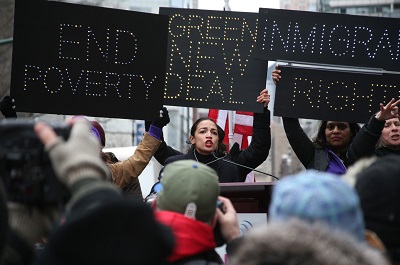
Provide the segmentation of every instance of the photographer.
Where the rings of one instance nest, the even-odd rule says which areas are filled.
[[[171,251],[173,244],[173,238],[170,230],[155,221],[152,211],[147,205],[125,200],[118,189],[112,184],[104,180],[109,178],[110,171],[99,155],[100,151],[100,146],[97,140],[90,132],[90,124],[85,120],[76,118],[73,122],[68,142],[56,135],[55,131],[48,125],[39,121],[34,127],[35,132],[47,151],[58,179],[69,190],[71,197],[66,205],[65,222],[54,230],[51,234],[47,245],[39,257],[34,261],[38,264],[131,264],[133,260],[136,264],[164,264],[165,258]],[[48,209],[25,205],[18,203],[11,203],[18,207],[9,207],[10,227],[31,246],[43,235],[48,233],[54,221],[54,213]],[[23,248],[15,249],[22,257]],[[21,264],[30,264],[26,259]],[[9,261],[5,256],[5,265]],[[117,238],[119,244],[114,244]]]
[[[193,160],[181,160],[169,164],[164,168],[161,183],[162,187],[155,200],[153,200],[152,205],[156,210],[155,215],[158,221],[172,229],[175,237],[175,246],[173,252],[168,258],[169,264],[179,265],[190,264],[224,264],[220,257],[214,249],[223,244],[217,244],[215,236],[219,234],[227,245],[227,251],[230,255],[230,250],[237,240],[241,235],[236,212],[230,200],[219,195],[220,190],[218,180],[218,176],[215,170],[208,166]],[[217,208],[217,201],[222,202],[222,208]]]

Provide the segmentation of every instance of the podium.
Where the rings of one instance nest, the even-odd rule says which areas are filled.
[[[221,196],[226,197],[230,199],[238,214],[238,221],[241,232],[244,235],[255,226],[266,223],[268,218],[268,211],[271,199],[272,189],[275,183],[276,182],[242,182],[236,183],[220,183],[220,192]],[[227,262],[226,249],[225,250],[226,244],[216,249],[217,252],[225,262]]]
[[[275,182],[242,182],[240,183],[220,183],[221,196],[229,198],[232,202],[238,214],[239,213],[266,213],[268,217],[268,210],[271,199],[272,189]]]

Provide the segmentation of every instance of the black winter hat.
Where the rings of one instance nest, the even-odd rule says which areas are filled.
[[[368,167],[358,174],[355,186],[356,190],[359,195],[362,209],[363,210],[366,228],[376,233],[383,242],[387,248],[400,247],[400,155],[387,155],[379,158]]]
[[[121,265],[125,265],[139,264],[144,265],[165,264],[166,258],[171,252],[173,248],[173,235],[170,229],[162,225],[155,220],[152,209],[148,205],[130,200],[116,203],[111,203],[92,212],[83,217],[67,223],[58,228],[50,239],[43,254],[39,260],[39,264],[76,265],[85,265],[89,264],[104,265],[116,264]]]
[[[0,260],[6,244],[6,242],[8,235],[9,230],[8,221],[8,214],[7,203],[6,194],[2,180],[0,180]]]

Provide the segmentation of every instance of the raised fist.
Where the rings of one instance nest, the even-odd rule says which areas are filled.
[[[165,126],[170,122],[170,119],[167,108],[165,107],[163,107],[160,111],[160,116],[156,118],[156,119],[151,122],[152,125],[157,127],[161,129]]]

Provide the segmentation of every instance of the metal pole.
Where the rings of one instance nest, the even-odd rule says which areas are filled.
[[[228,135],[229,145],[230,149],[233,145],[234,143],[234,132],[233,134],[234,128],[234,111],[228,111],[228,131],[229,129]],[[229,5],[229,0],[224,0],[225,4],[223,9],[225,10],[223,11],[231,11],[231,9]]]
[[[229,140],[229,146],[231,149],[234,143],[234,132],[233,134],[234,128],[234,111],[228,111],[229,128],[228,138]]]
[[[0,46],[3,45],[11,44],[13,42],[13,38],[8,38],[6,39],[0,39]]]
[[[225,1],[224,10],[225,11],[231,11],[231,9],[229,5],[229,0],[223,0]]]

